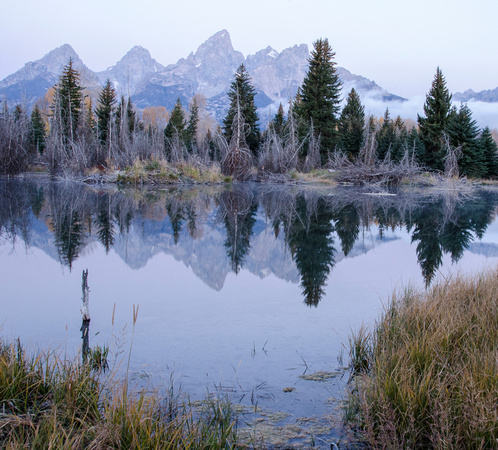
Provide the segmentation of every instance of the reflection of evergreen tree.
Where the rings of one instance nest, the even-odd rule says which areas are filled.
[[[335,229],[341,242],[341,247],[344,254],[346,257],[348,255],[358,237],[360,229],[360,219],[357,208],[351,203],[343,207],[334,211],[333,216],[335,223]]]
[[[446,252],[450,254],[453,262],[457,262],[462,257],[465,250],[473,240],[473,235],[468,221],[464,216],[460,216],[454,221],[450,221],[446,222],[441,232],[440,241],[442,249]]]
[[[412,234],[412,243],[418,241],[416,250],[418,259],[426,285],[429,286],[437,270],[441,264],[443,252],[439,240],[439,233],[441,225],[441,219],[440,210],[433,205],[419,209],[414,215],[414,230]]]
[[[197,215],[195,207],[195,205],[191,202],[186,205],[186,211],[187,227],[189,234],[190,238],[195,238],[197,229]]]
[[[14,242],[19,235],[28,248],[31,241],[32,225],[32,217],[30,211],[30,206],[32,203],[33,192],[37,190],[35,186],[30,184],[23,184],[9,180],[0,182],[0,238],[9,237]]]
[[[385,230],[391,229],[394,231],[397,227],[402,225],[404,221],[400,210],[396,207],[391,206],[386,208],[380,206],[376,208],[373,214],[376,220],[379,224],[379,236],[382,240]]]
[[[310,213],[305,197],[301,194],[296,201],[296,213],[286,233],[287,242],[301,276],[301,285],[306,304],[310,306],[317,306],[324,293],[324,288],[329,273],[334,264],[334,252],[332,233],[333,229],[332,223],[333,215],[332,211],[321,197],[316,204],[316,210]]]
[[[134,217],[132,209],[123,210],[125,209],[119,203],[116,209],[116,218],[119,229],[121,234],[129,233],[131,227],[131,223]]]
[[[83,245],[84,241],[83,224],[77,211],[69,211],[63,213],[58,217],[53,218],[54,224],[55,243],[62,263],[68,265],[71,271],[73,262],[78,258],[80,249]]]
[[[179,237],[183,227],[183,223],[185,219],[183,213],[183,209],[179,203],[175,200],[171,200],[167,205],[167,210],[172,229],[174,241],[175,245],[178,243]]]
[[[417,255],[427,287],[431,282],[437,270],[441,265],[443,252],[450,253],[453,262],[457,262],[462,257],[465,250],[474,239],[474,235],[481,238],[486,228],[493,219],[494,201],[491,197],[484,196],[476,200],[469,200],[465,202],[454,200],[456,204],[451,204],[451,198],[443,199],[416,209],[412,212],[411,219],[407,226],[409,230],[413,227],[412,242],[417,241]]]
[[[476,235],[478,239],[482,239],[483,236],[489,224],[493,222],[495,215],[496,198],[492,192],[483,192],[480,197],[467,204],[472,207],[472,211],[468,213],[470,226]],[[461,207],[465,210],[465,205]]]
[[[44,203],[44,195],[43,188],[34,186],[32,190],[31,191],[31,209],[34,215],[34,216],[38,218]]]
[[[115,236],[114,223],[113,218],[111,210],[110,196],[106,195],[105,198],[107,202],[103,201],[99,202],[98,209],[96,217],[97,235],[101,243],[105,249],[107,254],[114,243],[114,234]]]
[[[237,274],[243,266],[244,259],[250,250],[250,240],[256,220],[255,216],[258,208],[258,203],[252,196],[242,190],[236,190],[223,192],[220,197],[220,202],[226,230],[227,234],[227,238],[224,244],[227,250],[227,255],[230,259],[232,271]]]

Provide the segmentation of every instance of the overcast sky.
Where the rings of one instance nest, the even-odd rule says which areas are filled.
[[[226,0],[68,0],[14,0],[3,3],[0,31],[0,80],[19,69],[27,62],[39,59],[51,50],[65,43],[70,44],[89,68],[97,72],[115,64],[134,45],[144,46],[159,63],[167,65],[187,55],[220,29],[229,30],[234,48],[247,56],[269,45],[279,51],[296,44],[306,43],[311,47],[313,40],[327,36],[335,52],[337,65],[375,81],[390,92],[406,97],[425,94],[429,89],[437,66],[441,67],[451,91],[494,89],[498,86],[498,0],[421,0],[409,2],[400,0],[255,0],[250,1]]]

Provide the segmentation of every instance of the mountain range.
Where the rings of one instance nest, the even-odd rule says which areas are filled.
[[[228,92],[237,69],[242,63],[246,66],[256,91],[255,101],[262,121],[267,120],[268,116],[275,113],[280,102],[284,105],[295,95],[306,74],[310,52],[307,44],[295,45],[280,52],[268,47],[246,57],[240,52],[234,49],[228,31],[222,30],[208,39],[189,55],[173,64],[164,66],[155,60],[145,48],[136,45],[114,65],[101,72],[95,72],[88,68],[70,45],[66,44],[51,51],[39,60],[26,63],[24,67],[0,81],[0,95],[10,106],[21,103],[30,109],[36,101],[45,95],[46,91],[57,83],[64,67],[71,57],[75,68],[80,74],[82,85],[86,87],[86,92],[96,101],[101,88],[107,79],[111,80],[119,96],[131,97],[134,104],[141,109],[152,106],[164,106],[170,111],[179,97],[186,108],[193,95],[202,93],[206,98],[206,108],[218,122],[223,118],[229,105]],[[392,102],[402,102],[406,99],[388,92],[374,82],[362,76],[353,74],[343,67],[335,67],[343,84],[342,91],[343,99],[354,86],[362,99],[368,98],[388,104]],[[453,99],[457,101],[477,100],[487,102],[498,102],[498,88],[477,93],[471,90],[454,94]]]
[[[27,63],[24,67],[0,81],[0,94],[11,105],[21,103],[31,108],[38,99],[44,96],[47,90],[57,82],[64,67],[71,57],[75,68],[80,73],[82,85],[87,88],[87,92],[95,101],[103,84],[109,77],[119,96],[131,97],[134,104],[141,109],[151,106],[164,106],[170,111],[179,97],[185,108],[193,95],[202,94],[206,97],[207,109],[218,121],[224,116],[229,103],[227,95],[237,69],[242,63],[246,66],[256,91],[255,101],[262,117],[267,116],[270,110],[275,113],[280,103],[287,105],[289,99],[295,95],[305,76],[308,67],[309,49],[306,44],[296,45],[279,52],[270,47],[266,48],[246,57],[234,49],[228,31],[222,30],[211,37],[194,52],[174,64],[164,66],[151,57],[150,53],[143,47],[135,46],[116,64],[101,72],[95,72],[88,68],[70,45],[66,44],[53,50],[39,60]],[[343,84],[343,98],[353,86],[362,97],[368,96],[384,102],[397,101],[401,102],[406,99],[388,92],[372,81],[359,75],[354,75],[345,68],[337,67],[338,74]]]
[[[489,103],[498,102],[498,87],[494,89],[485,90],[478,92],[476,92],[471,89],[466,90],[462,93],[458,92],[452,95],[453,101],[466,102],[473,101],[477,101]]]

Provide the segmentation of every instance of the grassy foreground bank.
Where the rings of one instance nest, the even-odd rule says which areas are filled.
[[[191,406],[182,402],[176,396],[161,397],[157,395],[141,393],[129,393],[125,384],[113,384],[109,381],[103,382],[90,365],[65,361],[53,355],[40,354],[28,357],[19,343],[9,345],[0,343],[0,448],[55,448],[59,449],[144,448],[231,448],[235,441],[235,422],[228,404],[214,400],[207,402],[203,410],[194,412]]]
[[[369,444],[375,448],[390,448],[485,449],[498,448],[498,269],[470,278],[456,278],[442,282],[425,293],[407,289],[400,295],[395,295],[389,307],[371,334],[363,328],[350,339],[352,370],[355,376],[346,412],[346,419],[361,428]]]

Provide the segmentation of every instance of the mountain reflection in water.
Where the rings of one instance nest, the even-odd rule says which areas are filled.
[[[299,281],[305,304],[316,307],[322,298],[328,278],[338,260],[353,254],[365,232],[375,226],[382,241],[386,230],[405,230],[416,245],[416,253],[423,278],[428,287],[442,263],[444,253],[451,255],[452,262],[458,261],[469,246],[482,237],[489,224],[494,220],[498,197],[495,192],[480,190],[471,195],[424,190],[400,192],[393,196],[374,195],[352,188],[318,188],[272,185],[237,185],[218,187],[179,187],[160,190],[143,190],[89,187],[81,184],[28,180],[1,180],[0,185],[0,239],[15,246],[20,239],[26,248],[39,247],[71,270],[73,264],[93,242],[98,242],[108,253],[112,248],[131,268],[138,269],[145,266],[150,258],[162,252],[169,254],[189,265],[197,276],[214,289],[222,289],[225,278],[230,271],[237,275],[244,267],[262,277],[271,273],[282,279],[294,282]],[[249,258],[252,246],[257,246],[260,257]],[[212,231],[205,236],[207,227]]]

